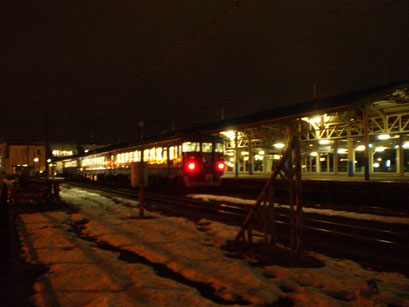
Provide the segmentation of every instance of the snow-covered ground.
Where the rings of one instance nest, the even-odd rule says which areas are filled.
[[[370,214],[364,214],[351,211],[347,211],[327,209],[322,209],[303,207],[303,212],[312,213],[329,216],[337,216],[347,218],[360,220],[375,221],[379,222],[388,223],[409,224],[409,218],[392,216],[385,216]],[[201,194],[192,194],[187,196],[206,201],[217,201],[238,204],[253,206],[256,202],[256,200],[246,199],[239,198],[219,195]],[[277,207],[287,208],[290,206],[276,203]]]
[[[228,257],[220,247],[228,240],[233,239],[238,229],[215,222],[204,220],[194,223],[183,218],[169,217],[150,212],[147,219],[137,219],[137,202],[116,198],[109,198],[75,188],[61,188],[61,199],[77,208],[78,212],[45,212],[19,215],[20,235],[25,257],[28,262],[45,265],[49,270],[35,283],[34,303],[39,306],[143,306],[218,306],[222,304],[238,304],[263,305],[278,302],[303,306],[358,306],[371,301],[381,305],[391,304],[409,307],[409,280],[399,273],[385,273],[365,270],[357,264],[347,260],[333,259],[314,253],[310,253],[325,264],[319,268],[287,268],[274,265],[260,268],[249,265],[247,261]],[[371,293],[369,285],[376,283],[380,293]],[[161,267],[168,269],[168,273],[160,274]],[[204,294],[205,283],[210,290]]]

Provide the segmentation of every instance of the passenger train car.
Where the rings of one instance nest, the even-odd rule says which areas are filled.
[[[174,137],[170,139],[153,139],[140,142],[113,147],[102,148],[96,151],[80,156],[62,159],[62,173],[67,177],[79,177],[97,181],[117,182],[128,183],[134,186],[139,185],[139,164],[143,159],[144,171],[144,182],[150,184],[178,183],[188,187],[195,186],[217,185],[225,170],[224,155],[224,138],[209,136],[195,135],[193,136]]]

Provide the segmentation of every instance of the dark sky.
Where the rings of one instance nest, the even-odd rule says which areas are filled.
[[[186,47],[140,80],[135,81],[141,73],[162,57],[234,4],[238,0],[174,1],[164,0],[84,1],[2,0],[0,6],[0,137],[13,138],[39,138],[44,136],[45,103],[49,103],[50,133],[53,139],[80,142],[116,142],[136,137],[138,121],[145,121],[145,136],[171,129],[173,120],[178,129],[219,120],[222,107],[226,118],[230,118],[311,99],[315,82],[318,96],[322,97],[408,79],[409,73],[409,1],[380,0],[354,1],[303,0],[293,1],[249,0]]]

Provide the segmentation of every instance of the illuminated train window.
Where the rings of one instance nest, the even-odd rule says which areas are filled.
[[[183,152],[200,152],[200,142],[185,142],[181,145],[183,146],[182,148]]]
[[[143,152],[143,160],[146,161],[150,161],[150,157],[149,153],[150,153],[149,149],[145,149]]]
[[[135,162],[139,162],[141,158],[141,152],[139,151],[135,151],[134,154],[134,160]]]
[[[177,147],[173,146],[169,147],[169,159],[172,160],[176,159],[178,156]]]
[[[222,153],[224,153],[224,144],[222,143],[215,143],[215,152]]]
[[[212,151],[212,147],[213,149],[212,143],[202,143],[202,152],[203,152],[211,153]]]
[[[162,148],[158,147],[160,148],[156,148],[156,161],[160,162],[162,159]]]

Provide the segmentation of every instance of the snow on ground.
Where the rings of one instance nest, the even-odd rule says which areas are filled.
[[[388,223],[409,224],[409,218],[388,216],[384,216],[369,214],[365,214],[354,212],[338,210],[324,209],[319,209],[313,208],[303,207],[303,212],[319,214],[329,216],[336,216],[348,218],[353,219],[373,221]],[[201,194],[192,194],[187,196],[206,201],[215,201],[226,202],[234,204],[248,205],[251,206],[255,205],[256,200],[245,199],[233,197],[217,195]],[[277,207],[288,208],[290,206],[276,203]]]
[[[195,224],[183,218],[162,216],[148,211],[149,218],[137,219],[137,203],[126,199],[105,197],[75,188],[70,189],[62,187],[61,196],[64,201],[78,208],[78,212],[47,212],[19,215],[19,225],[24,254],[28,262],[45,265],[49,270],[35,283],[34,303],[39,306],[57,305],[66,306],[136,306],[207,306],[220,305],[220,301],[200,293],[200,287],[173,277],[158,275],[155,264],[161,264],[186,280],[210,285],[215,295],[232,304],[248,302],[252,305],[274,304],[278,299],[288,300],[299,306],[356,306],[369,298],[367,281],[376,280],[380,292],[368,299],[382,304],[409,305],[409,280],[398,273],[382,273],[365,270],[357,264],[346,260],[332,259],[316,254],[311,254],[326,264],[320,268],[286,268],[272,265],[264,268],[251,267],[245,260],[229,258],[219,247],[236,236],[237,228],[206,220],[202,220]],[[119,256],[119,251],[126,251],[132,255],[138,255],[146,259],[129,261]],[[101,248],[96,243],[111,246],[111,250]]]

